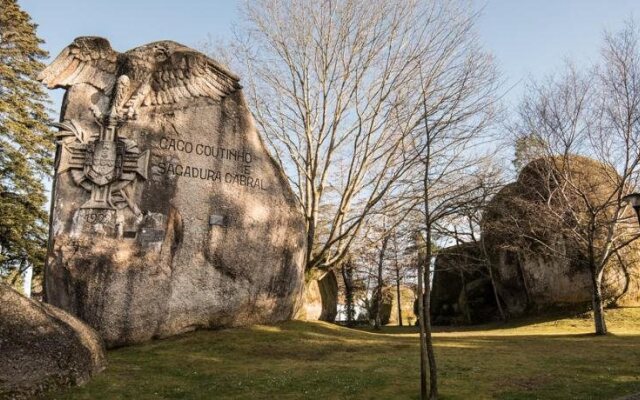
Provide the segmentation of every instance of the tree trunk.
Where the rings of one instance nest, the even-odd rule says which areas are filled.
[[[424,249],[424,240],[420,232],[415,233],[416,238],[415,242],[418,249],[418,294],[418,319],[420,331],[420,386],[421,390],[420,399],[425,400],[427,397],[427,367],[426,363],[427,357],[426,344],[426,334],[425,319],[423,318],[425,306],[424,301],[424,284],[423,280],[424,274],[424,264],[425,260]]]
[[[396,282],[397,302],[398,322],[399,326],[403,326],[402,314],[401,299],[400,281],[399,272],[399,271],[396,265]]]
[[[388,241],[388,234],[383,238],[379,257],[378,268],[377,275],[378,285],[376,293],[376,312],[374,325],[374,329],[379,330],[382,324],[381,317],[382,294],[383,286],[383,266],[384,258]]]
[[[305,257],[305,270],[312,270],[311,260],[312,261],[313,248],[315,239],[315,224],[312,218],[307,217],[307,247]]]
[[[400,275],[400,270],[398,258],[397,232],[394,230],[393,234],[394,250],[394,259],[395,263],[394,263],[396,275],[396,284],[397,300],[398,322],[399,326],[403,326],[402,313],[400,284],[401,280]]]
[[[464,273],[461,269],[459,272],[462,285],[462,291],[464,295],[464,303],[466,304],[460,304],[460,306],[464,306],[464,312],[465,318],[469,326],[472,322],[471,313],[469,305],[469,299],[466,286],[466,280],[464,276]]]
[[[485,244],[484,237],[480,237],[480,242],[482,253],[483,260],[487,268],[493,293],[500,316],[502,321],[506,321],[506,315],[503,308],[500,300],[496,282],[493,274],[493,270]]]
[[[597,272],[594,266],[591,271],[592,285],[592,303],[594,314],[595,335],[607,335],[607,330],[604,312],[602,296],[602,289],[601,285],[602,271],[599,273]]]
[[[345,298],[346,308],[347,326],[353,326],[354,318],[353,295],[353,271],[350,259],[347,259],[342,265],[341,271],[345,286]]]
[[[502,306],[501,303],[498,292],[494,276],[493,275],[492,266],[488,263],[487,262],[487,267],[492,287],[493,293],[499,313],[502,321],[506,321],[506,315]]]
[[[438,396],[437,377],[437,369],[434,350],[432,340],[432,334],[430,308],[430,303],[431,287],[430,283],[431,273],[431,260],[432,256],[431,241],[431,224],[427,222],[426,231],[426,252],[424,274],[424,283],[425,287],[424,300],[424,308],[422,317],[424,318],[425,332],[425,339],[429,369],[429,400],[436,400]]]

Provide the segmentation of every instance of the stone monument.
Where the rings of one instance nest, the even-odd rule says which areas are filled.
[[[204,328],[275,322],[291,318],[303,287],[304,221],[286,177],[265,148],[246,105],[237,76],[204,55],[175,42],[165,41],[145,45],[121,54],[113,50],[106,38],[80,37],[67,47],[38,78],[50,88],[66,88],[59,127],[49,249],[45,281],[45,300],[81,318],[100,332],[109,348]]]

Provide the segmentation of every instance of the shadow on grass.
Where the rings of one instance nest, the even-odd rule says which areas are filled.
[[[414,327],[392,327],[384,329],[401,333],[379,334],[366,330],[346,328],[326,323],[292,321],[277,325],[210,331],[200,331],[161,341],[109,351],[109,368],[86,386],[54,394],[51,399],[228,399],[418,399],[418,342]],[[640,354],[640,335],[596,337],[589,334],[543,334],[487,335],[479,330],[459,335],[437,336],[434,341],[439,365],[442,399],[569,399],[610,399],[640,390]]]
[[[574,310],[558,310],[548,312],[542,315],[518,317],[505,321],[498,321],[481,324],[467,325],[437,325],[432,327],[433,333],[447,333],[483,331],[481,332],[520,328],[538,324],[542,324],[566,320],[570,320],[589,323],[593,320],[593,316],[589,313],[584,311],[578,311]],[[419,333],[419,328],[417,325],[413,326],[391,326],[387,325],[378,330],[375,329],[371,326],[358,326],[349,328],[366,332],[382,334],[404,334]],[[636,307],[625,307],[624,310],[631,310],[636,309]]]

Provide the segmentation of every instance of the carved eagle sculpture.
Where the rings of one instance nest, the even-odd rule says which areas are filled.
[[[114,51],[107,39],[97,37],[79,37],[62,51],[60,55],[45,69],[39,74],[38,79],[50,88],[69,88],[74,85],[84,83],[92,85],[112,98],[107,117],[120,120],[134,118],[138,107],[172,105],[179,103],[183,100],[204,97],[219,99],[239,89],[239,78],[222,66],[204,55],[189,48],[172,41],[162,41],[149,44],[121,53]]]

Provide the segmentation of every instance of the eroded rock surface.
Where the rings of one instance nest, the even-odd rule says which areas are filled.
[[[401,284],[400,289],[400,311],[402,319],[402,324],[405,326],[410,326],[414,325],[417,319],[414,310],[414,303],[416,299],[416,293],[409,287]],[[394,285],[384,289],[385,291],[390,292],[391,300],[388,320],[387,324],[394,325],[399,325],[400,319],[398,313],[398,288]]]
[[[330,322],[334,322],[337,315],[338,291],[339,290],[337,278],[334,272],[330,270],[329,272],[320,271],[313,271],[307,279],[307,283],[304,288],[302,300],[295,316],[296,319],[312,321],[317,320]]]
[[[0,283],[0,398],[15,399],[32,399],[44,392],[55,388],[81,384],[106,367],[106,361],[103,342],[94,330],[76,318],[55,307],[26,298],[5,284]]]
[[[59,134],[51,241],[46,278],[46,300],[80,317],[100,332],[108,346],[125,345],[196,329],[282,321],[291,317],[303,284],[304,222],[285,176],[270,156],[256,130],[236,76],[202,54],[171,41],[153,43],[122,53],[115,52],[104,38],[77,38],[39,77],[49,87],[66,89]]]
[[[584,221],[586,213],[582,208],[583,203],[570,186],[565,189],[566,200],[552,201],[551,190],[555,185],[554,172],[559,168],[567,168],[580,192],[586,194],[590,203],[606,207],[601,215],[615,213],[615,204],[607,200],[612,192],[611,179],[617,173],[596,161],[584,157],[572,156],[566,164],[557,159],[538,159],[525,166],[516,181],[505,186],[490,202],[482,219],[482,241],[454,246],[440,251],[436,259],[432,298],[432,311],[435,324],[454,324],[487,322],[500,318],[496,295],[507,317],[538,313],[553,309],[581,310],[592,303],[591,275],[585,246],[577,241],[577,235],[569,235],[547,214],[550,208],[555,215],[579,215]],[[621,249],[608,261],[603,274],[602,287],[605,304],[621,306],[640,306],[640,241],[636,241]],[[635,216],[627,209],[629,222],[618,226],[618,234],[634,234],[637,230]],[[601,228],[593,234],[596,242],[605,243],[606,232]],[[574,201],[570,212],[565,201]]]
[[[537,205],[540,201],[548,201],[556,214],[570,214],[562,203],[549,201],[549,191],[553,186],[553,168],[568,168],[581,192],[586,193],[591,204],[607,208],[599,215],[611,215],[615,210],[613,203],[607,201],[614,189],[611,182],[616,172],[586,157],[572,156],[566,166],[558,159],[538,159],[525,166],[514,183],[507,185],[494,197],[485,214],[483,224],[484,241],[493,269],[499,295],[510,314],[515,315],[547,308],[570,308],[591,303],[592,298],[591,279],[586,251],[576,240],[575,236],[567,236],[559,228],[552,225],[553,219],[545,217],[545,208]],[[640,260],[638,256],[640,241],[635,241],[618,252],[617,256],[611,258],[604,270],[602,286],[605,302],[622,306],[637,306],[640,302]],[[565,196],[573,202],[573,213],[584,219],[587,214],[578,195],[568,188]],[[630,224],[620,224],[617,234],[636,232],[635,216],[628,210]],[[593,234],[596,242],[605,241],[606,233],[602,228]],[[520,222],[517,228],[513,223],[514,219]]]

